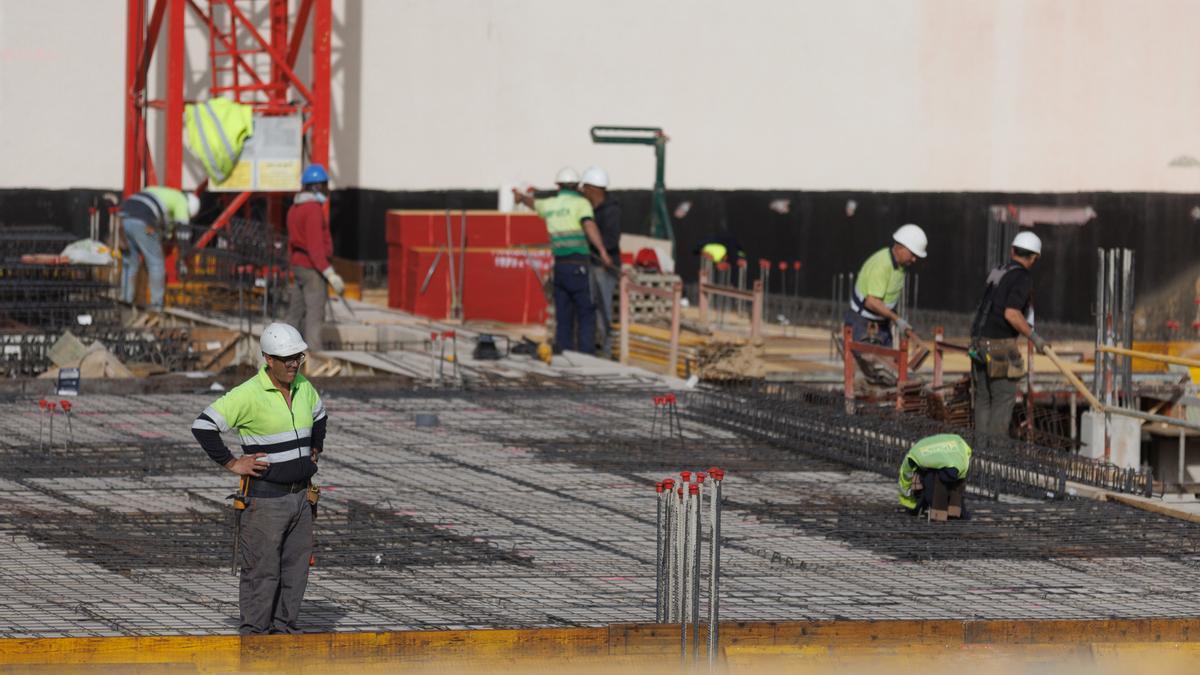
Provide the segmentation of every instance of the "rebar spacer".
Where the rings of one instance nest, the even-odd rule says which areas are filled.
[[[682,479],[682,483],[689,483],[691,479],[692,471],[680,471],[680,475]]]

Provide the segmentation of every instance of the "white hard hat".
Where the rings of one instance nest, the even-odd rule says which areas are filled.
[[[1042,250],[1042,243],[1039,237],[1031,231],[1026,230],[1018,233],[1014,238],[1012,245],[1013,248],[1020,248],[1040,255]]]
[[[297,329],[289,324],[281,322],[273,322],[264,329],[260,340],[261,350],[264,354],[281,357],[291,356],[308,350],[308,346]]]
[[[607,189],[609,184],[609,180],[607,172],[602,168],[597,166],[593,166],[586,169],[582,176],[582,183],[588,185],[597,187]]]
[[[927,237],[922,228],[914,224],[905,224],[896,230],[893,235],[893,240],[902,245],[908,249],[919,258],[925,258],[927,254]]]
[[[577,185],[580,181],[580,177],[574,169],[570,167],[564,167],[557,172],[555,182],[559,184],[564,184]]]
[[[195,194],[190,192],[186,194],[189,217],[194,218],[200,210],[200,198]]]

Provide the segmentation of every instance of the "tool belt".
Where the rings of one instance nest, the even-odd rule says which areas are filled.
[[[1017,379],[1025,376],[1027,372],[1026,363],[1021,349],[1020,338],[992,339],[979,337],[973,341],[972,348],[977,363],[986,370],[988,378],[1007,379]]]
[[[251,479],[249,485],[248,492],[248,496],[253,497],[260,497],[267,498],[284,496],[309,490],[311,481],[307,480],[291,483],[278,483],[257,479]]]

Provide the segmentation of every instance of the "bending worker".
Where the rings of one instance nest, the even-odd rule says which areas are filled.
[[[610,267],[614,264],[605,247],[596,224],[591,203],[578,191],[580,178],[572,168],[562,168],[556,176],[558,191],[554,196],[535,199],[532,195],[513,189],[515,200],[534,209],[546,222],[555,263],[553,273],[556,331],[554,351],[576,350],[586,354],[595,353],[595,312],[591,291],[589,241],[596,250],[602,265]]]
[[[334,253],[325,205],[328,198],[328,174],[321,164],[307,166],[302,175],[302,191],[297,194],[287,214],[289,260],[295,279],[289,290],[289,302],[285,322],[301,329],[305,339],[313,344],[318,351],[322,348],[322,329],[327,301],[326,284],[338,295],[344,292],[344,281],[333,269],[330,259]]]
[[[240,575],[239,596],[240,634],[299,633],[297,622],[306,587],[312,550],[316,494],[310,483],[325,439],[327,416],[322,402],[313,385],[298,372],[304,361],[308,347],[297,330],[286,323],[270,323],[262,332],[261,350],[266,362],[256,375],[224,395],[201,413],[192,426],[193,434],[213,461],[249,481],[244,495],[249,504],[241,515],[238,537]],[[242,454],[236,458],[222,441],[220,433],[236,428],[241,438]]]
[[[1034,329],[1031,269],[1043,250],[1040,238],[1030,230],[1018,232],[1012,243],[1010,262],[991,271],[971,329],[972,382],[974,393],[974,418],[976,433],[1007,437],[1018,385],[1027,372],[1020,336],[1027,337],[1041,354],[1049,344]]]
[[[969,472],[972,448],[957,434],[938,434],[921,439],[907,453],[900,468],[898,486],[900,503],[912,516],[928,511],[930,520],[966,517],[964,496],[966,480]]]
[[[912,333],[912,326],[896,312],[905,281],[905,270],[919,259],[925,258],[927,254],[927,238],[923,229],[914,224],[906,224],[894,231],[892,244],[875,252],[863,264],[858,274],[850,301],[850,307],[844,318],[845,324],[852,327],[854,341],[872,343],[890,347],[894,341],[889,321],[903,334]]]
[[[145,260],[150,293],[150,308],[155,311],[162,311],[164,305],[165,283],[165,271],[163,241],[172,237],[177,224],[186,224],[199,212],[200,199],[194,194],[163,186],[151,186],[124,199],[119,209],[122,219],[124,236],[129,248],[129,253],[122,263],[121,293],[123,302],[132,303],[134,299],[139,254]]]

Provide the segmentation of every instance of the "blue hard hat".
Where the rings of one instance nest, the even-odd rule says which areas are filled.
[[[312,164],[305,168],[302,174],[302,185],[308,185],[317,183],[328,182],[329,178],[325,168],[319,164]]]

